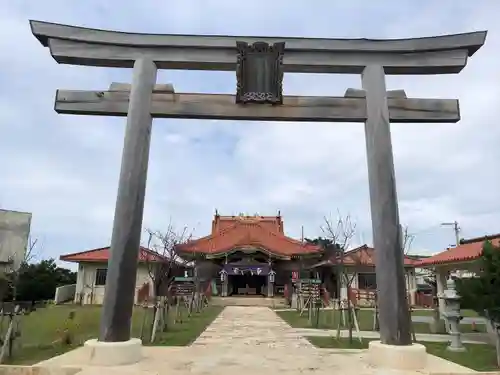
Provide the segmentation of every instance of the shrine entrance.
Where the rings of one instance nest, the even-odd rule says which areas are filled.
[[[223,266],[223,269],[226,273],[228,277],[228,296],[264,296],[268,294],[266,289],[270,268],[270,264],[257,262],[250,258],[246,257],[237,262],[228,263]]]
[[[266,276],[265,276],[246,273],[241,275],[233,275],[229,276],[230,296],[264,296],[264,294],[266,283]]]
[[[427,75],[459,73],[466,65],[469,58],[485,43],[486,31],[433,37],[394,40],[269,37],[170,35],[127,33],[85,28],[30,20],[31,31],[58,63],[117,68],[133,68],[132,83],[111,83],[108,90],[87,91],[75,90],[57,90],[55,108],[58,113],[87,115],[126,116],[127,121],[112,237],[109,264],[99,340],[106,342],[121,342],[130,340],[132,307],[134,299],[138,252],[140,247],[152,124],[153,118],[170,118],[228,120],[330,122],[364,122],[373,242],[377,252],[376,267],[381,342],[386,345],[412,346],[410,313],[408,307],[403,261],[402,241],[391,138],[390,123],[452,123],[460,121],[458,99],[409,98],[404,90],[386,90],[386,75]],[[171,83],[157,83],[157,69],[234,71],[236,75],[236,94],[177,93]],[[283,77],[285,73],[318,73],[357,74],[361,76],[361,88],[348,88],[342,97],[283,96]],[[274,237],[270,235],[266,241],[272,242]]]

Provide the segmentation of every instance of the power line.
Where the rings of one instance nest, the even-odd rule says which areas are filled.
[[[415,232],[412,232],[411,235],[416,236],[414,235],[420,234],[431,231],[431,230],[438,229],[440,226],[440,224],[435,224],[431,226],[420,230]]]

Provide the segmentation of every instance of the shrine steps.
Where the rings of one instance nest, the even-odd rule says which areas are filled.
[[[228,297],[211,297],[211,304],[219,306],[257,306],[273,308],[282,308],[286,307],[285,299],[281,297],[268,298],[260,296],[232,296]]]

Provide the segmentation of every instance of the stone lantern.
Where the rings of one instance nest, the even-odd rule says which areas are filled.
[[[443,314],[449,324],[451,340],[446,350],[457,352],[462,352],[466,350],[461,341],[461,336],[459,327],[460,321],[462,318],[460,311],[460,297],[457,293],[454,280],[450,277],[447,281],[445,290],[441,297],[445,303],[445,308]]]

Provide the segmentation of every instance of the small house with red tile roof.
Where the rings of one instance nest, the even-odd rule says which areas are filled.
[[[450,270],[461,269],[472,269],[477,263],[476,261],[481,257],[483,245],[485,241],[490,241],[495,245],[500,245],[500,234],[495,234],[464,240],[466,239],[461,240],[458,246],[446,249],[446,250],[433,256],[423,259],[418,262],[418,266],[427,268],[444,267]]]
[[[436,274],[436,287],[438,296],[444,292],[446,284],[446,279],[453,273],[462,277],[467,277],[467,274],[472,275],[478,270],[479,265],[478,261],[482,255],[483,247],[485,241],[491,241],[493,245],[500,246],[500,233],[498,234],[488,235],[479,237],[461,240],[458,246],[449,248],[433,256],[422,259],[415,263],[415,267],[430,269]],[[444,302],[439,298],[440,312],[444,311]]]
[[[281,294],[288,284],[291,288],[292,277],[304,270],[305,266],[320,261],[324,251],[318,246],[300,241],[285,235],[283,221],[281,215],[273,216],[248,215],[228,216],[221,216],[216,212],[212,222],[212,229],[209,235],[192,240],[177,247],[177,251],[182,258],[196,260],[198,276],[212,283],[211,291],[222,296],[239,295],[259,295],[271,297],[277,293]]]
[[[75,303],[84,304],[102,304],[103,300],[107,274],[107,265],[110,254],[110,246],[107,247],[92,249],[60,256],[60,260],[68,262],[78,263],[77,282],[74,295],[74,299]],[[136,281],[135,303],[139,303],[152,296],[153,288],[153,281],[150,276],[150,272],[156,263],[167,261],[164,257],[157,252],[141,246],[138,257],[138,265]]]
[[[365,244],[342,254],[338,252],[326,260],[314,265],[313,268],[335,268],[341,265],[347,269],[345,270],[348,280],[341,285],[340,292],[340,298],[344,300],[348,296],[355,304],[362,305],[370,305],[374,304],[375,294],[377,288],[375,272],[375,260],[376,252],[373,248]],[[415,264],[419,258],[415,256],[405,255],[404,260],[406,286],[408,293],[410,302],[415,305],[417,287],[415,271]],[[336,279],[335,272],[330,274]],[[337,285],[337,279],[332,282]]]

